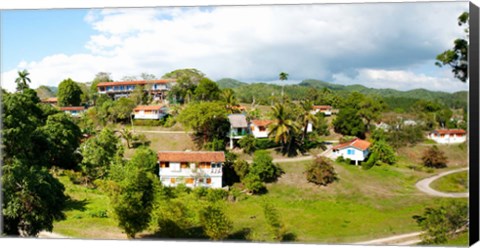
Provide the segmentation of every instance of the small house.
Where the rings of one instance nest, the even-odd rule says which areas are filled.
[[[165,106],[158,105],[156,106],[147,106],[141,105],[139,106],[138,106],[133,109],[134,119],[145,119],[158,120],[162,118],[166,115],[167,110]]]
[[[272,122],[271,120],[252,120],[250,126],[251,133],[253,134],[255,138],[264,138],[268,137],[269,132],[268,127]]]
[[[438,143],[443,144],[456,144],[465,142],[467,137],[466,132],[465,130],[461,129],[438,129],[440,130],[435,130],[428,135],[428,138],[433,140]]]
[[[189,151],[158,151],[159,174],[161,183],[166,186],[175,186],[179,184],[184,184],[188,187],[192,188],[197,187],[218,188],[222,188],[222,167],[225,160],[224,152]]]
[[[42,103],[51,104],[49,105],[56,106],[58,103],[58,98],[56,97],[50,97],[52,98],[48,98],[41,100]]]
[[[246,135],[249,134],[248,123],[244,114],[231,114],[227,116],[230,124],[230,130],[228,136],[230,139],[230,149],[233,149],[233,140],[237,140],[240,139]]]
[[[69,114],[74,117],[78,117],[86,111],[84,110],[86,110],[84,106],[71,106],[69,107],[60,107],[60,110],[68,114]]]
[[[328,105],[316,105],[314,106],[313,107],[313,113],[316,114],[319,112],[323,113],[325,116],[329,116],[332,115],[332,106]]]
[[[355,165],[359,165],[359,162],[363,162],[368,157],[369,153],[370,142],[357,138],[354,139],[348,142],[337,145],[332,148],[333,153],[333,157],[336,158],[341,156],[345,159],[350,159],[351,161],[355,161]]]

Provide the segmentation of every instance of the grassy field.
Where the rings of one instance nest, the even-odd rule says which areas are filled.
[[[440,150],[444,152],[448,160],[447,163],[447,168],[434,171],[439,172],[447,170],[454,168],[466,167],[468,164],[468,157],[467,148],[466,144],[445,145],[441,145],[437,144],[437,146]],[[405,167],[413,165],[420,166],[422,165],[421,157],[422,157],[424,151],[432,145],[423,143],[422,144],[418,144],[412,147],[402,147],[397,150],[397,154],[399,159],[398,164]]]
[[[431,187],[436,190],[443,192],[466,192],[468,189],[468,174],[469,173],[466,171],[461,172],[447,175],[436,180],[432,182]]]

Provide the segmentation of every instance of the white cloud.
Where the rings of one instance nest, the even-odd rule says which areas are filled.
[[[417,4],[377,4],[274,6],[222,7],[214,8],[105,9],[89,11],[83,20],[97,32],[85,45],[89,54],[64,55],[60,52],[37,61],[21,62],[17,67],[2,74],[3,87],[10,90],[16,88],[13,84],[17,70],[29,69],[33,88],[41,84],[56,85],[68,76],[77,81],[90,81],[98,71],[111,72],[115,80],[127,75],[148,72],[160,76],[169,71],[180,68],[198,68],[213,79],[231,77],[246,81],[269,81],[276,80],[280,71],[289,72],[291,81],[309,78],[331,80],[343,77],[350,78],[359,68],[371,78],[382,71],[402,71],[410,65],[433,57],[438,53],[450,47],[453,39],[462,34],[456,23],[457,15],[468,8],[468,3],[421,3]],[[442,85],[434,86],[438,89],[442,89]],[[424,86],[412,84],[415,88]]]

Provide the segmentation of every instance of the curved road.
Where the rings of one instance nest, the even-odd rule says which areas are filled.
[[[469,193],[468,192],[464,193],[450,193],[442,192],[432,189],[430,186],[431,183],[441,177],[451,174],[463,171],[468,170],[468,166],[467,168],[463,168],[454,170],[447,171],[431,177],[418,181],[415,186],[421,191],[429,195],[441,197],[456,198],[461,198],[468,197]]]

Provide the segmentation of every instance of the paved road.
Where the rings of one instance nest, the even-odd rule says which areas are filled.
[[[434,176],[427,178],[424,179],[417,182],[415,186],[421,191],[429,195],[441,197],[456,198],[461,198],[468,197],[470,193],[452,193],[442,192],[432,189],[430,186],[431,183],[441,177],[451,174],[463,171],[468,170],[468,168],[462,168],[460,169],[452,170],[444,172]]]

